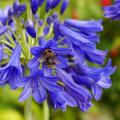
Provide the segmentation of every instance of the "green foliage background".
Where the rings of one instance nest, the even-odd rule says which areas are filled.
[[[98,0],[71,0],[68,8],[62,18],[63,19],[67,17],[70,18],[77,18],[81,20],[99,19],[103,19],[103,23],[104,29],[100,34],[101,34],[101,41],[98,45],[98,48],[105,50],[107,49],[111,51],[112,49],[116,49],[118,53],[118,55],[114,57],[112,57],[113,61],[113,65],[115,65],[118,67],[115,73],[112,77],[113,84],[111,88],[107,90],[104,90],[102,98],[100,101],[94,102],[94,106],[91,108],[89,112],[84,113],[79,110],[76,108],[68,108],[65,113],[60,110],[55,111],[51,107],[50,110],[50,120],[120,120],[120,52],[119,54],[120,48],[120,23],[108,20],[103,17],[103,12],[101,8],[100,1]],[[7,86],[3,88],[0,88],[0,120],[24,120],[24,103],[19,103],[18,100],[21,90],[19,90],[11,91],[9,87]],[[43,120],[43,112],[42,110],[43,106],[38,104],[37,103],[33,101],[32,106],[33,116],[33,120]],[[0,0],[0,8],[2,9],[6,7],[8,5],[12,4],[13,0]],[[21,0],[22,2],[25,0]],[[108,53],[108,57],[110,56]]]

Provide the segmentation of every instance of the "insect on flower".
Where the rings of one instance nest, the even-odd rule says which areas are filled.
[[[44,61],[48,68],[50,68],[54,67],[55,63],[56,65],[57,59],[56,61],[56,56],[53,50],[49,49],[47,49],[43,52],[42,56],[43,54],[43,57]]]

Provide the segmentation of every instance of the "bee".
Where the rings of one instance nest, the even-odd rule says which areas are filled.
[[[48,68],[53,68],[56,64],[56,56],[53,50],[49,49],[46,49],[43,53],[43,59]]]

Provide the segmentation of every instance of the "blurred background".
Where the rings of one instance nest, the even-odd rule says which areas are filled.
[[[111,57],[113,61],[113,65],[119,66],[118,67],[114,75],[112,75],[112,80],[113,84],[111,88],[106,90],[104,90],[101,100],[93,103],[94,105],[90,110],[89,112],[82,112],[76,108],[67,108],[66,112],[62,112],[61,110],[57,110],[57,111],[51,108],[50,109],[50,120],[120,120],[120,68],[120,22],[118,21],[112,21],[104,18],[103,16],[103,12],[101,8],[103,6],[112,4],[112,0],[71,0],[69,6],[67,10],[62,18],[67,18],[65,17],[72,18],[82,20],[87,20],[94,19],[98,20],[99,19],[103,19],[103,23],[104,29],[100,34],[101,34],[101,42],[97,45],[100,49],[104,50],[108,49],[110,51],[109,52],[106,58]],[[19,103],[18,100],[21,90],[17,90],[13,91],[7,86],[6,87],[0,88],[0,120],[24,120],[24,103]],[[43,112],[42,110],[43,106],[33,101],[32,105],[33,119],[34,120],[43,120]],[[14,0],[0,0],[0,9],[4,9],[7,5],[11,5],[13,1]]]

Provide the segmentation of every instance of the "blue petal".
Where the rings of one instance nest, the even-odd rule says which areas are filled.
[[[69,0],[63,0],[61,8],[61,14],[63,14],[67,7],[69,3]]]
[[[60,2],[62,0],[53,0],[51,6],[52,9],[56,7]]]
[[[60,91],[59,93],[55,93],[49,92],[51,101],[54,106],[55,109],[60,108],[64,111],[66,110],[67,103],[65,101],[62,95],[59,95]]]
[[[86,38],[87,39],[88,39],[93,42],[99,42],[99,40],[100,36],[97,34],[93,32],[88,31],[84,32],[86,31],[83,32],[79,32],[79,36],[80,34],[81,36]]]
[[[103,71],[104,71],[106,75],[110,75],[114,73],[116,69],[116,67],[112,67],[112,61],[113,60],[109,59],[108,63],[104,69],[103,67]]]
[[[69,38],[77,40],[83,43],[90,43],[90,41],[85,38],[81,36],[77,33],[75,32],[63,25],[60,25],[60,30],[63,35],[66,36],[71,37]]]
[[[16,0],[15,1],[13,4],[13,10],[16,12],[18,12],[20,3],[18,2],[20,1]]]
[[[52,16],[49,16],[46,21],[47,21],[48,25],[50,25],[51,24],[53,20]]]
[[[9,76],[8,80],[9,86],[10,84],[11,89],[16,89],[17,87],[15,83],[17,82],[15,81],[19,81],[21,77],[21,73],[15,68],[12,68],[10,72],[9,70],[9,75],[7,76]]]
[[[41,52],[44,48],[37,46],[39,47],[34,47],[30,48],[30,52],[35,56],[40,56]]]
[[[26,24],[26,30],[31,37],[36,38],[36,31],[34,27],[34,23],[33,25],[32,21],[28,20],[28,22]]]
[[[21,46],[18,44],[14,50],[9,62],[9,64],[10,64],[15,67],[19,67],[21,70],[20,64],[20,60],[21,50]]]
[[[8,83],[10,85],[11,89],[16,89],[17,87],[15,83],[17,80],[18,82],[21,77],[21,73],[17,68],[13,67],[9,66],[11,67],[5,68],[7,69],[0,70],[0,85],[2,85],[2,86]]]
[[[10,66],[17,68],[18,70],[22,72],[21,64],[20,63],[20,59],[21,49],[20,45],[17,45],[15,49],[14,49],[11,57],[9,62],[5,67],[1,68],[0,69],[1,70],[3,70],[9,67]]]
[[[86,76],[74,75],[72,75],[72,77],[75,81],[76,83],[87,86],[88,87],[92,87],[90,86],[94,85],[95,81],[92,79]]]
[[[47,67],[43,62],[42,67],[42,69],[44,73],[45,76],[51,76],[52,74],[52,69]]]
[[[53,49],[55,53],[59,55],[67,55],[71,53],[72,51],[72,49],[68,48],[56,48],[52,47],[52,51]]]
[[[57,38],[59,38],[57,37],[61,35],[60,29],[60,26],[61,22],[60,24],[59,20],[55,20],[54,23],[54,33]]]
[[[16,81],[15,82],[15,86],[19,87],[20,88],[24,87],[27,83],[28,85],[27,81],[28,82],[30,78],[28,77],[24,77]]]
[[[39,0],[39,6],[41,6],[44,2],[44,0]]]
[[[90,51],[86,52],[86,55],[85,53],[87,60],[88,60],[94,63],[103,64],[107,53],[107,51],[95,50],[94,51]]]
[[[58,66],[61,68],[66,68],[68,65],[68,61],[65,57],[61,56],[57,56],[58,63],[57,67]]]
[[[21,95],[20,96],[19,101],[22,102],[28,98],[32,93],[32,88],[31,90],[30,82],[28,82],[25,86],[23,91]]]
[[[45,36],[49,33],[50,27],[48,27],[48,26],[44,28],[44,34]]]
[[[62,97],[63,97],[67,105],[71,106],[72,107],[78,106],[77,105],[77,104],[74,98],[66,92],[64,91],[63,91],[58,94]]]
[[[35,80],[32,84],[32,94],[34,98],[36,101],[36,102],[40,103],[44,102],[44,101],[46,98],[46,91],[44,87],[36,81]]]
[[[52,14],[52,18],[55,20],[56,19],[57,20],[59,18],[58,13],[55,12]]]
[[[32,13],[35,14],[36,14],[37,11],[40,3],[40,0],[31,0],[31,5]]]
[[[102,92],[102,88],[98,86],[96,86],[96,85],[92,87],[92,92],[95,99],[95,100],[99,100],[101,98]]]
[[[70,19],[66,19],[65,22],[65,24],[70,26],[73,27],[78,28],[78,29],[86,31],[87,29],[87,31],[90,30],[88,31],[98,32],[103,30],[103,26],[101,25],[102,21],[103,20],[93,21],[95,20],[87,21],[82,21]]]
[[[76,100],[78,108],[82,110],[83,111],[87,111],[91,106],[92,105],[90,101],[91,101],[92,97],[86,95],[86,99],[84,98],[82,94],[79,93],[68,87],[67,86],[66,91]]]
[[[50,40],[46,43],[45,48],[51,48],[54,47],[52,48],[57,47],[57,43],[55,42],[56,41]]]
[[[43,77],[45,78],[41,78],[41,82],[44,87],[49,91],[53,92],[57,92],[61,91],[62,88],[61,87],[57,85],[56,81],[59,79],[55,77]]]
[[[0,26],[0,36],[3,35],[6,31],[7,33],[7,29],[9,29],[5,26]]]
[[[51,6],[53,0],[46,0],[46,12],[48,12]]]
[[[39,60],[39,56],[36,56],[28,62],[28,66],[32,71],[34,69],[39,68],[40,62]]]
[[[26,5],[25,4],[21,4],[20,6],[19,4],[19,10],[21,13],[25,12],[26,8]]]
[[[112,83],[109,77],[109,76],[104,73],[101,73],[101,78],[97,83],[100,87],[104,88],[108,88],[111,87]]]
[[[3,55],[3,47],[4,46],[0,45],[0,61],[2,61]]]
[[[5,77],[7,77],[9,73],[9,69],[4,69],[0,71],[0,80],[3,80],[7,78]]]
[[[45,41],[44,37],[39,37],[39,46],[45,46],[46,41]]]
[[[89,97],[88,96],[92,98],[92,97],[88,90],[85,88],[79,85],[78,85],[75,83],[74,82],[72,78],[69,74],[57,67],[56,66],[56,71],[58,75],[58,78],[59,76],[68,87],[69,85],[69,89],[70,88],[74,91],[80,94],[83,98],[84,99],[89,99],[87,98],[85,97]]]
[[[13,9],[11,8],[9,8],[8,12],[8,16],[10,19],[13,15]]]
[[[2,25],[6,25],[6,24],[8,17],[8,12],[11,7],[12,6],[7,6],[4,10],[0,9],[0,20],[2,24]]]
[[[7,79],[2,79],[4,80],[0,80],[0,86],[4,86],[7,82]],[[0,76],[0,78],[1,78],[1,77]]]
[[[103,7],[104,12],[104,16],[107,18],[111,18],[113,20],[120,20],[120,13],[119,15],[120,11],[119,8],[120,6],[119,1],[116,1],[113,3],[114,4],[109,6]]]

